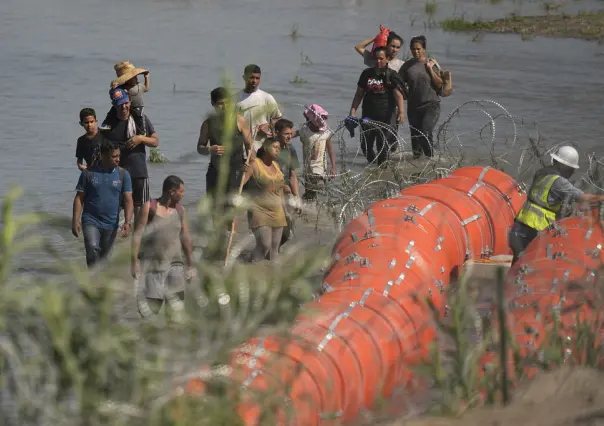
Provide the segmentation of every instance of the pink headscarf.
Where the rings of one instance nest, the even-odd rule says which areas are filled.
[[[326,120],[328,117],[328,112],[321,107],[320,105],[316,104],[312,104],[307,106],[303,114],[307,121],[312,123],[315,126],[321,131],[324,131],[328,129],[328,126]]]

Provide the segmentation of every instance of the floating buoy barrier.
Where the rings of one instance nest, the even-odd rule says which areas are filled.
[[[521,367],[526,377],[532,377],[537,371],[535,363],[546,362],[545,353],[551,338],[563,343],[558,356],[564,362],[584,362],[588,351],[597,354],[599,359],[590,361],[602,365],[604,353],[598,351],[603,333],[601,314],[596,303],[603,295],[599,278],[604,259],[604,233],[598,212],[594,211],[586,216],[562,219],[543,231],[531,242],[522,255],[509,271],[506,283],[507,327],[517,345],[520,359],[536,361]],[[585,341],[586,335],[580,336],[581,328],[586,326],[594,341]]]
[[[466,260],[488,260],[491,256],[511,254],[506,239],[515,216],[526,199],[525,191],[507,174],[489,167],[467,167],[453,171],[448,177],[403,189],[396,197],[376,202],[345,226],[334,244],[331,263],[324,276],[324,293],[316,301],[306,304],[291,329],[291,335],[250,339],[234,351],[229,365],[232,370],[231,378],[241,386],[242,402],[239,413],[247,426],[259,425],[263,399],[255,398],[257,391],[282,399],[275,412],[276,424],[304,426],[346,424],[374,407],[379,398],[391,396],[397,389],[420,389],[424,384],[416,376],[414,368],[428,359],[430,345],[434,342],[437,332],[433,314],[426,300],[442,311],[445,306],[445,290],[460,274]],[[190,389],[203,388],[190,382]]]

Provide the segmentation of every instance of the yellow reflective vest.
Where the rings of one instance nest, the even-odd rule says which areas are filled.
[[[531,186],[528,195],[528,199],[525,203],[516,217],[516,220],[538,231],[540,231],[548,227],[551,223],[555,222],[557,215],[561,208],[561,202],[551,206],[548,202],[548,196],[551,188],[554,183],[561,176],[557,174],[544,174],[543,176],[537,177]]]

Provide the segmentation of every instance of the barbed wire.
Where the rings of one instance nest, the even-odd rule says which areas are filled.
[[[337,125],[332,129],[333,135],[332,140],[339,150],[338,173],[330,176],[323,184],[313,185],[320,196],[312,203],[307,203],[307,211],[311,214],[327,209],[334,218],[338,229],[365,210],[373,202],[392,196],[406,187],[448,175],[455,168],[472,165],[484,165],[502,170],[513,176],[518,181],[529,185],[535,169],[551,165],[549,154],[564,144],[577,145],[568,141],[549,145],[549,140],[543,136],[537,124],[513,115],[501,104],[493,100],[468,100],[454,108],[434,131],[434,157],[416,159],[412,157],[410,138],[409,134],[412,127],[406,123],[395,130],[385,123],[364,119],[363,126],[358,126],[359,136],[352,137],[347,134],[346,117],[336,117]],[[362,150],[362,140],[367,132],[377,130],[381,138],[390,140],[396,148],[388,155],[389,159],[378,167],[379,151],[370,163]],[[598,159],[595,154],[587,154],[587,161],[589,165],[582,182],[592,190],[604,191],[603,175],[604,158]],[[309,184],[303,175],[301,180],[305,185]],[[420,135],[425,136],[419,129],[415,129]]]

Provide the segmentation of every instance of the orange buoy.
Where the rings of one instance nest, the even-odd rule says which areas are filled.
[[[231,363],[234,369],[244,369],[249,374],[256,370],[263,371],[267,369],[274,372],[277,368],[272,365],[287,357],[295,363],[289,366],[281,364],[282,369],[280,373],[284,387],[290,386],[295,378],[292,374],[300,374],[303,370],[311,376],[319,392],[319,408],[313,410],[317,418],[337,420],[343,404],[344,378],[339,375],[339,371],[330,359],[326,355],[316,351],[315,347],[300,339],[295,336],[284,337],[268,337],[251,339],[236,349]]]
[[[483,182],[496,189],[500,193],[515,215],[517,214],[526,200],[526,193],[522,187],[510,176],[503,172],[488,166],[471,166],[457,169],[451,172],[449,176],[461,176],[473,179],[479,183]]]
[[[488,185],[466,177],[460,176],[451,176],[434,181],[434,183],[449,187],[457,190],[476,200],[483,208],[489,220],[493,237],[493,249],[495,253],[502,254],[511,254],[508,241],[508,235],[515,217],[515,213],[506,202],[502,209],[501,195],[496,189]]]
[[[403,221],[413,223],[429,232],[430,227],[435,231],[437,244],[439,245],[438,249],[443,251],[452,264],[457,265],[464,262],[468,243],[467,236],[456,214],[446,206],[430,199],[401,194],[394,198],[378,202],[374,204],[376,210],[383,212],[387,210],[391,210],[401,215]]]
[[[296,321],[292,327],[292,336],[296,336],[314,346],[315,350],[319,352],[324,353],[329,357],[331,362],[338,368],[340,376],[345,378],[343,390],[343,401],[341,421],[345,422],[354,420],[357,416],[361,407],[364,405],[364,390],[362,386],[359,386],[363,379],[362,367],[359,363],[353,352],[344,339],[329,330],[307,321]],[[349,384],[354,382],[355,386]]]
[[[351,354],[360,365],[372,364],[374,368],[370,375],[367,371],[362,371],[362,382],[347,385],[363,389],[363,403],[361,408],[369,409],[373,407],[377,398],[381,393],[385,383],[388,366],[386,362],[390,360],[393,355],[381,352],[393,347],[382,340],[388,339],[387,335],[376,338],[376,328],[367,327],[361,322],[363,319],[386,326],[380,329],[383,332],[389,330],[388,323],[376,314],[370,311],[364,310],[347,301],[347,296],[343,302],[328,305],[321,302],[315,302],[308,305],[308,313],[304,313],[297,318],[301,321],[306,321],[321,326],[330,333],[337,334],[348,346]],[[348,354],[344,354],[339,361],[344,362]],[[319,306],[318,312],[312,311]]]
[[[464,228],[469,242],[467,258],[476,259],[489,258],[493,253],[493,240],[491,228],[488,218],[483,208],[478,202],[454,189],[445,186],[430,183],[421,185],[412,186],[401,191],[402,195],[416,195],[436,201],[445,205],[455,212]]]

